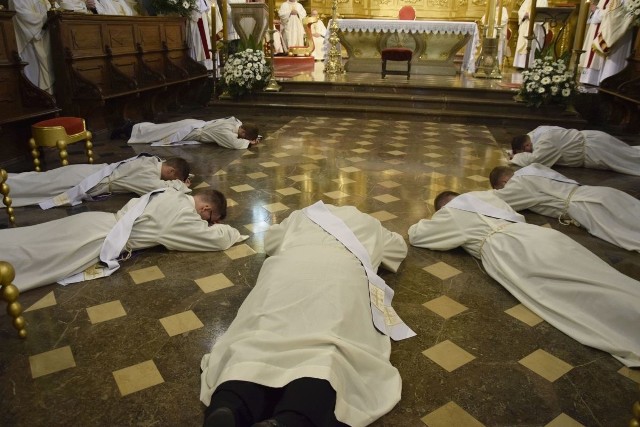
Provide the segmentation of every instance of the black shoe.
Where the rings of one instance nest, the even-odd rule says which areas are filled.
[[[111,140],[120,139],[127,139],[127,140],[131,137],[132,129],[134,125],[132,121],[127,119],[122,126],[116,128],[111,132],[110,137]]]
[[[233,412],[230,408],[225,407],[221,407],[208,414],[204,422],[204,427],[235,427],[236,425],[235,416]]]
[[[253,423],[252,427],[286,427],[285,425],[278,421],[274,419],[268,419],[254,424]]]

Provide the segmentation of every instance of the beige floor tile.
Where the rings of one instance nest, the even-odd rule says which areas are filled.
[[[213,275],[201,278],[195,280],[196,283],[204,293],[208,293],[234,286],[234,285],[223,273],[219,273]]]
[[[263,162],[265,163],[260,163],[261,166],[266,168],[270,168],[280,166],[280,164],[276,162]]]
[[[408,145],[403,143],[397,142],[393,143],[390,143],[386,145],[391,146],[398,148],[404,147]]]
[[[433,171],[426,174],[432,179],[438,179],[446,177],[447,175],[437,172]]]
[[[433,168],[437,168],[445,165],[443,163],[435,162],[427,162],[422,164]]]
[[[287,210],[290,208],[282,203],[278,202],[276,203],[275,203],[264,205],[262,207],[271,213]]]
[[[351,151],[359,154],[366,153],[370,151],[369,149],[361,148],[355,148],[357,149],[352,149]]]
[[[381,195],[373,197],[375,199],[383,203],[388,203],[400,200],[400,199],[392,195],[388,194],[385,194]]]
[[[446,340],[422,352],[423,356],[424,355],[449,372],[451,372],[468,363],[475,359],[475,356],[448,340]]]
[[[385,181],[379,182],[378,185],[380,185],[386,188],[394,188],[402,185],[394,181],[388,180]]]
[[[442,149],[442,147],[437,145],[429,144],[430,145],[425,145],[424,148],[426,148],[430,150],[441,149]]]
[[[371,213],[370,215],[382,222],[393,219],[397,218],[397,216],[393,214],[386,211],[379,211],[377,212]]]
[[[307,181],[305,180],[310,180],[313,178],[309,175],[305,174],[300,174],[302,175],[297,175],[291,176],[288,178],[296,182]]]
[[[554,419],[549,423],[544,426],[546,427],[584,427],[584,425],[578,422],[569,416],[562,412],[559,416]]]
[[[453,401],[451,401],[425,416],[420,420],[429,427],[483,427],[484,425],[477,420]]]
[[[114,319],[119,317],[126,316],[127,313],[119,300],[118,300],[86,308],[90,322],[94,324]]]
[[[257,172],[253,173],[247,174],[248,177],[252,179],[256,179],[268,177],[269,175],[266,174],[262,172]]]
[[[30,365],[32,378],[36,378],[47,375],[67,369],[75,367],[76,365],[70,346],[67,346],[45,352],[29,357],[29,361]]]
[[[328,192],[323,194],[333,199],[337,199],[342,198],[349,196],[350,195],[341,191],[332,191],[334,192]]]
[[[627,367],[623,367],[617,372],[624,376],[639,384],[640,384],[640,370],[638,369],[631,369]]]
[[[159,384],[163,383],[164,379],[158,370],[153,360],[149,360],[120,370],[112,372],[117,385],[122,396],[125,396]]]
[[[295,188],[291,187],[285,187],[287,188],[278,189],[275,191],[285,196],[290,195],[297,194],[301,192],[301,191]]]
[[[357,172],[361,171],[361,169],[351,166],[346,167],[340,168],[341,171],[348,173]]]
[[[199,189],[211,187],[209,186],[211,185],[204,181],[194,187],[192,188],[195,189]]]
[[[477,175],[473,175],[466,177],[476,182],[488,182],[489,180],[488,178],[483,176]]]
[[[351,161],[353,163],[361,162],[366,160],[366,159],[359,157],[350,157],[345,160]]]
[[[255,190],[253,189],[255,188],[247,184],[243,184],[241,185],[233,186],[230,188],[236,192],[243,192]]]
[[[391,150],[393,151],[389,151],[386,153],[396,156],[406,155],[408,153],[398,150]]]
[[[356,144],[364,146],[372,145],[373,143],[369,141],[366,141],[362,140],[364,141],[359,141],[355,142]]]
[[[266,231],[270,226],[270,224],[264,221],[259,222],[251,224],[244,225],[244,227],[253,233],[258,233]]]
[[[147,282],[164,278],[165,276],[157,266],[153,266],[149,267],[128,272],[136,285]]]
[[[230,198],[227,198],[227,207],[231,207],[236,206],[239,204],[236,201]]]
[[[241,245],[234,246],[223,252],[232,259],[237,259],[256,254],[256,253],[251,247],[246,244],[239,244]]]
[[[541,227],[549,228],[553,228],[552,227],[549,223],[544,223],[546,224],[542,224]]]
[[[221,169],[222,170],[217,171],[214,175],[215,176],[219,176],[226,175],[227,173],[227,172]]]
[[[319,160],[326,159],[327,157],[326,155],[316,154],[306,154],[302,156],[309,158],[313,160]]]
[[[443,262],[439,262],[423,268],[425,271],[437,277],[442,280],[448,279],[462,273],[461,271]]]
[[[505,311],[506,313],[515,318],[532,327],[544,321],[538,316],[522,304],[519,304]]]
[[[25,310],[25,312],[28,312],[37,310],[56,305],[57,303],[54,292],[51,291],[42,298]]]
[[[167,334],[171,337],[196,329],[202,328],[204,325],[192,310],[181,313],[159,319]]]
[[[273,154],[273,157],[278,158],[282,158],[291,156],[290,155],[290,154],[283,152],[278,152]]]
[[[448,319],[469,309],[468,308],[454,300],[445,295],[439,297],[429,301],[423,304],[423,306],[439,315],[444,318]]]
[[[519,363],[551,382],[555,381],[574,368],[571,365],[541,349],[540,348],[519,361]]]
[[[435,153],[432,152],[424,154],[424,156],[432,158],[438,158],[443,157],[443,154]]]
[[[395,169],[388,169],[383,171],[383,173],[387,175],[392,176],[398,175],[404,173]]]

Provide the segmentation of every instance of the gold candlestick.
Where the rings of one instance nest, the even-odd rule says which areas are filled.
[[[329,39],[330,48],[328,54],[328,60],[325,61],[325,67],[324,72],[328,75],[336,75],[343,74],[344,72],[342,61],[341,47],[338,35],[339,28],[337,23],[338,15],[337,8],[338,10],[338,5],[337,0],[333,0],[332,9],[332,16],[331,23],[329,27],[330,34]]]
[[[529,25],[527,39],[527,46],[525,62],[525,69],[529,69],[530,53],[533,46],[533,41],[535,38],[534,32],[536,9],[536,0],[532,0],[531,5],[529,16]]]
[[[274,54],[274,35],[276,31],[274,26],[274,22],[275,6],[274,0],[269,0],[268,5],[269,13],[269,17],[268,22],[269,28],[270,60],[270,78],[268,83],[264,90],[268,92],[278,92],[281,90],[281,86],[277,82],[275,77]]]

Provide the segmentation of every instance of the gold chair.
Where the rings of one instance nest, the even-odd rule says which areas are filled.
[[[2,200],[6,208],[7,214],[11,225],[16,226],[15,222],[14,209],[11,205],[12,205],[12,201],[10,197],[9,198],[10,188],[6,182],[8,178],[8,174],[4,169],[0,169],[0,193],[2,196]]]
[[[39,122],[32,125],[32,138],[30,138],[29,143],[36,171],[41,172],[39,147],[57,147],[63,166],[69,165],[68,160],[67,145],[77,142],[85,141],[85,148],[88,159],[88,163],[93,163],[92,138],[91,132],[87,130],[84,119],[73,117],[59,117]]]
[[[26,323],[24,317],[21,316],[22,310],[22,306],[17,301],[19,294],[19,290],[12,282],[15,277],[15,270],[8,262],[0,261],[0,282],[2,299],[8,302],[7,312],[13,319],[13,324],[21,338],[26,338],[27,334],[25,327]]]

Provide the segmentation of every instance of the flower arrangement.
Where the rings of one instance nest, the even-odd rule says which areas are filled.
[[[155,10],[158,15],[169,15],[176,14],[182,16],[187,16],[191,14],[191,12],[197,9],[196,0],[152,0],[152,6]]]
[[[550,56],[535,59],[531,68],[522,72],[523,82],[516,99],[525,102],[530,106],[539,107],[542,105],[555,104],[568,104],[575,87],[575,83],[572,75],[568,70],[564,59],[555,60]]]
[[[231,97],[237,98],[252,92],[263,89],[266,85],[270,77],[270,69],[266,62],[263,50],[247,49],[231,55],[230,56],[224,66],[223,75],[223,85]]]
[[[632,25],[640,26],[640,0],[625,0],[624,6],[628,14],[633,18]]]

